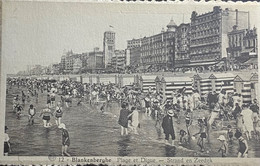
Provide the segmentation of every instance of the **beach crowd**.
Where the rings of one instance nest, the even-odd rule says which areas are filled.
[[[66,126],[62,121],[65,109],[71,107],[73,103],[77,106],[84,104],[95,105],[102,114],[108,111],[107,107],[112,103],[116,103],[121,107],[117,123],[120,125],[121,136],[132,134],[136,134],[141,135],[140,129],[142,125],[140,118],[140,113],[155,120],[155,127],[164,134],[165,144],[169,146],[180,146],[196,140],[199,150],[203,154],[205,151],[205,141],[211,142],[210,133],[215,130],[225,130],[225,134],[219,134],[218,138],[220,146],[218,152],[223,157],[229,156],[228,151],[229,146],[233,144],[234,140],[238,142],[238,148],[237,157],[248,157],[248,141],[255,140],[260,141],[260,124],[259,107],[257,99],[253,99],[250,103],[244,103],[242,95],[237,93],[227,93],[224,89],[218,93],[214,91],[207,94],[200,94],[197,89],[193,89],[191,93],[187,93],[186,87],[172,91],[171,97],[167,97],[161,92],[150,86],[145,92],[136,85],[120,87],[118,85],[110,83],[106,84],[91,84],[68,80],[61,81],[53,80],[46,80],[27,78],[8,78],[7,83],[6,92],[8,95],[13,87],[20,89],[20,94],[14,95],[13,100],[12,107],[18,121],[23,116],[28,116],[28,125],[34,125],[36,119],[41,117],[44,128],[51,128],[50,118],[55,118],[56,125],[62,132],[61,146],[62,146],[61,155],[70,156],[68,149],[70,145],[70,140],[69,133]],[[4,149],[4,154],[7,155],[11,152],[11,140],[8,135],[8,126],[5,126]],[[39,98],[39,94],[46,95],[46,100],[45,108],[38,110]],[[195,132],[191,130],[191,126],[196,126],[199,130]],[[177,131],[175,126],[181,126],[181,129]],[[179,145],[175,143],[177,141]]]

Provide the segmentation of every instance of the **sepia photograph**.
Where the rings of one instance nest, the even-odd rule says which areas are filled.
[[[40,156],[54,156],[75,157],[71,159],[77,161],[76,156],[149,157],[186,157],[229,158],[260,158],[260,126],[259,103],[258,54],[259,6],[223,3],[189,3],[167,4],[84,2],[53,2],[3,1],[2,8],[1,100],[1,105],[3,156],[35,157]]]

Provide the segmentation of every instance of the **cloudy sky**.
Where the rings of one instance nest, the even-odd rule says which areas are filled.
[[[15,73],[21,70],[25,70],[27,65],[39,64],[44,65],[59,62],[62,54],[64,50],[72,50],[76,53],[80,53],[90,51],[95,47],[99,47],[102,49],[103,32],[109,29],[109,24],[115,28],[111,29],[116,32],[116,49],[126,49],[126,40],[152,35],[160,32],[163,26],[165,29],[172,17],[178,26],[182,22],[188,23],[190,20],[191,12],[195,10],[200,14],[213,10],[213,5],[204,6],[200,4],[194,5],[173,5],[159,4],[155,5],[149,4],[136,4],[130,3],[126,4],[120,3],[116,4],[106,3],[74,3],[34,2],[3,2],[3,42],[2,49],[3,61],[3,66],[8,73]],[[223,6],[222,8],[228,7],[233,9],[237,9],[246,11],[250,11],[251,26],[255,25],[254,21],[258,13],[257,7],[237,5],[239,6]]]

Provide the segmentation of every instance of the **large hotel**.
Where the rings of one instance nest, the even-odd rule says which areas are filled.
[[[228,32],[232,31],[234,25],[236,25],[241,29],[245,29],[249,28],[249,12],[241,12],[237,10],[234,11],[229,9],[222,10],[220,7],[214,6],[213,11],[208,13],[199,15],[194,11],[191,17],[191,25],[190,48],[190,62],[195,66],[197,65],[207,69],[214,64],[214,65],[220,61],[225,57],[227,57],[227,53],[226,49],[228,48]]]
[[[230,32],[234,31],[234,27],[238,30],[242,30],[245,32],[250,29],[249,12],[229,9],[222,9],[218,6],[215,6],[211,12],[200,14],[194,11],[191,13],[191,23],[183,23],[177,26],[172,19],[166,29],[155,35],[138,39],[128,40],[127,43],[127,47],[130,51],[130,61],[138,62],[139,68],[146,69],[148,72],[151,67],[151,71],[177,70],[213,70],[217,67],[226,70],[228,66],[227,63],[230,53],[233,53],[230,47]],[[138,50],[140,50],[140,60],[137,58],[138,54]],[[242,43],[245,38],[241,37]],[[256,40],[256,38],[252,40]]]
[[[249,11],[241,11],[229,9],[222,9],[218,6],[214,6],[212,11],[202,14],[198,14],[195,10],[191,14],[190,23],[183,23],[177,26],[172,18],[164,30],[163,27],[160,33],[150,36],[143,37],[138,39],[127,40],[127,46],[126,50],[117,50],[115,46],[115,32],[111,31],[104,32],[103,45],[103,51],[96,48],[92,52],[88,52],[80,54],[76,54],[71,51],[65,52],[61,58],[60,64],[58,65],[59,69],[54,68],[62,73],[69,73],[100,72],[104,70],[108,72],[125,72],[125,69],[135,72],[142,71],[148,72],[169,71],[178,71],[229,70],[234,70],[246,68],[258,69],[257,58],[257,29],[254,27],[250,29]]]

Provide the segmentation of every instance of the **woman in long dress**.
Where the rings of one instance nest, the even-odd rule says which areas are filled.
[[[253,113],[252,110],[250,110],[248,105],[244,104],[246,105],[243,105],[243,109],[241,113],[243,115],[243,119],[246,131],[246,136],[247,134],[248,139],[251,139],[251,132],[254,131],[253,125],[252,114]]]
[[[128,108],[127,110],[128,104],[126,103],[122,103],[119,117],[118,123],[121,127],[121,133],[122,137],[125,133],[125,135],[128,135],[128,128],[127,130],[128,126],[128,117],[129,113]]]

